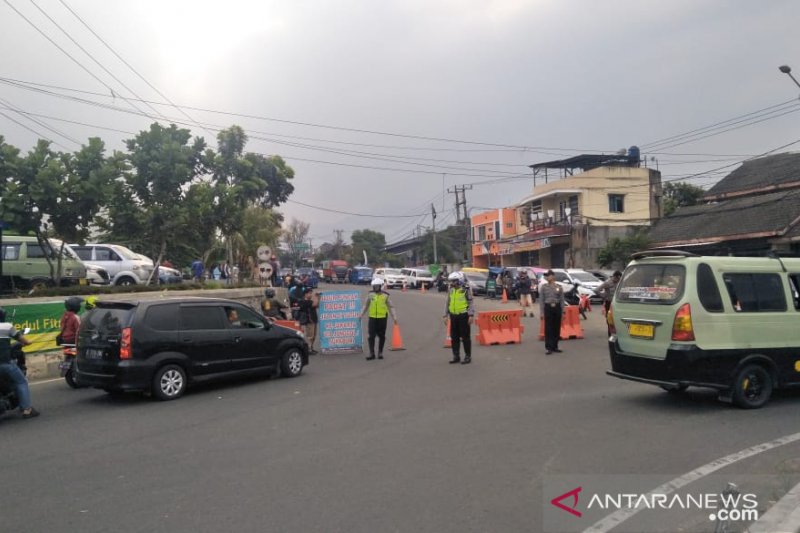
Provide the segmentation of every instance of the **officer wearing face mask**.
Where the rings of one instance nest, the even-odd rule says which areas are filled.
[[[447,276],[451,286],[446,299],[444,321],[450,320],[450,330],[451,344],[453,357],[449,364],[469,364],[471,360],[471,337],[470,326],[473,322],[474,310],[472,293],[466,284],[463,273],[455,272]],[[460,344],[464,346],[464,358],[461,362],[460,353]]]

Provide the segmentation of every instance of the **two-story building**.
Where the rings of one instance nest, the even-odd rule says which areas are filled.
[[[552,267],[595,267],[597,254],[607,243],[610,238],[628,236],[637,228],[648,227],[661,216],[661,177],[659,171],[641,166],[637,149],[633,147],[628,153],[611,155],[585,154],[566,159],[532,165],[534,186],[531,194],[523,199],[514,207],[515,223],[508,226],[509,230],[516,228],[515,234],[494,232],[494,240],[483,241],[474,235],[489,220],[499,216],[488,212],[472,217],[473,235],[473,264],[510,266],[533,265]]]

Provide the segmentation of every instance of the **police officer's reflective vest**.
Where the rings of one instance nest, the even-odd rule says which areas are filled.
[[[370,294],[369,315],[370,318],[384,318],[388,316],[389,310],[387,302],[388,302],[388,294],[382,293],[374,293]]]
[[[450,314],[457,315],[462,314],[467,312],[469,307],[469,303],[466,295],[466,291],[462,288],[452,289],[450,293],[449,307],[448,310]]]

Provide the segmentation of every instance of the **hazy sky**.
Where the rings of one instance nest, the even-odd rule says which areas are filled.
[[[53,140],[57,150],[75,150],[91,136],[100,136],[112,150],[157,119],[177,122],[216,147],[216,131],[237,123],[251,135],[247,151],[282,155],[296,172],[292,202],[280,207],[285,216],[309,222],[314,245],[335,239],[333,230],[373,229],[385,233],[389,242],[409,236],[418,225],[431,226],[430,203],[440,212],[437,228],[454,220],[454,196],[443,191],[456,185],[475,184],[466,194],[469,209],[510,206],[529,194],[533,184],[527,165],[582,153],[611,152],[637,144],[667,180],[688,177],[691,183],[706,186],[736,167],[698,176],[691,174],[723,167],[800,139],[800,90],[776,67],[789,63],[800,73],[800,1],[684,1],[444,0],[234,1],[6,0],[0,1],[0,136],[27,152],[40,136]],[[90,28],[141,75],[141,79],[91,33]],[[697,130],[695,137],[669,138]],[[699,130],[738,117],[714,129]],[[800,150],[800,143],[782,150]]]

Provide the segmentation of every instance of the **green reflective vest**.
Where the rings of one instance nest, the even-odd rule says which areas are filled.
[[[371,299],[369,306],[369,311],[368,316],[371,318],[384,318],[388,316],[389,310],[387,302],[388,302],[388,295],[384,293],[374,293],[370,295]]]
[[[457,289],[452,289],[450,293],[449,307],[448,310],[450,314],[456,315],[466,313],[469,307],[469,303],[466,296],[466,291],[462,288]]]

